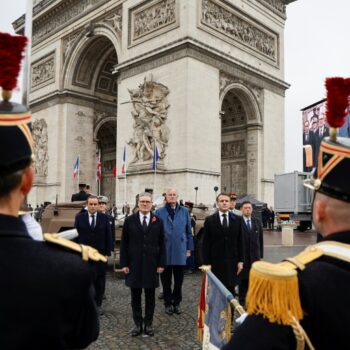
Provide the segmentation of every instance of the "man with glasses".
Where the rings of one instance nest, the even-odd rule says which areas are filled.
[[[186,265],[186,259],[190,256],[193,249],[192,226],[188,209],[178,204],[178,194],[176,188],[169,188],[166,193],[166,205],[155,212],[163,220],[164,228],[166,247],[166,267],[162,277],[163,292],[165,309],[165,313],[169,315],[181,313],[180,304],[182,300],[182,287],[184,276],[184,269]],[[172,289],[172,277],[174,277],[174,285]]]
[[[165,265],[165,257],[164,234],[163,225],[162,221],[151,213],[152,203],[152,195],[146,191],[138,195],[138,212],[126,218],[123,227],[120,252],[120,263],[122,270],[125,274],[125,283],[131,290],[131,302],[134,325],[131,336],[140,336],[144,330],[145,335],[154,336],[154,330],[152,325],[155,306],[155,290],[159,285],[159,273],[163,272]],[[143,318],[141,302],[142,289],[144,289],[145,295],[145,314]]]

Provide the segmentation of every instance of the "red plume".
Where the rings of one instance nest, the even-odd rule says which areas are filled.
[[[345,79],[338,77],[332,78],[327,78],[325,84],[327,91],[326,115],[327,121],[330,127],[337,128],[342,127],[345,121],[345,118],[347,114],[347,108],[349,104],[348,97],[350,94],[350,78]]]
[[[21,66],[22,54],[27,42],[27,38],[23,36],[13,36],[7,33],[0,33],[0,86],[5,90],[13,90],[17,85],[17,79]]]

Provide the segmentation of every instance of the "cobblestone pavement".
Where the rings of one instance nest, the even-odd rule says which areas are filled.
[[[169,316],[164,313],[164,307],[161,300],[156,299],[156,306],[153,325],[155,330],[155,337],[142,336],[138,337],[131,337],[130,332],[133,326],[130,301],[130,292],[129,288],[125,286],[123,279],[119,277],[110,269],[107,276],[106,294],[107,298],[104,302],[103,307],[104,313],[101,317],[101,331],[98,340],[87,349],[92,350],[117,350],[121,349],[126,350],[192,350],[201,349],[201,344],[196,341],[196,328],[197,306],[202,274],[199,272],[185,276],[183,291],[182,314]],[[315,234],[311,232],[294,234],[294,240],[295,246],[291,247],[283,247],[280,245],[281,241],[281,232],[273,231],[264,231],[265,245],[265,260],[275,262],[280,260],[285,257],[295,255],[307,245],[314,243],[316,239]],[[160,293],[158,288],[155,295]]]

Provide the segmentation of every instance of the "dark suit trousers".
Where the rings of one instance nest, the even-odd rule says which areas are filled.
[[[175,305],[179,305],[182,300],[182,287],[184,276],[184,265],[171,265],[166,267],[164,271],[161,275],[161,279],[163,287],[164,302],[165,306]],[[172,291],[172,276],[174,276],[174,287]]]
[[[99,262],[97,263],[96,264],[96,277],[94,282],[95,292],[95,299],[97,306],[101,306],[102,305],[102,301],[105,290],[106,278],[106,272],[107,264],[103,262]]]
[[[243,278],[239,278],[239,302],[244,308],[245,306],[245,302],[246,296],[248,289],[249,281],[249,277],[245,277]]]
[[[134,323],[137,325],[142,325],[143,321],[142,313],[141,298],[142,292],[142,288],[131,288],[131,303]],[[144,325],[152,325],[155,306],[155,288],[144,288],[145,294],[145,312]]]

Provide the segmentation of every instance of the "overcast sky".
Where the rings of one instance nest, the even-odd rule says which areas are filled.
[[[350,50],[349,39],[350,25],[349,21],[350,7],[350,0],[298,0],[287,6],[287,18],[285,30],[285,80],[292,86],[286,91],[285,110],[285,171],[302,170],[302,126],[300,109],[320,100],[325,97],[324,81],[325,77],[335,76],[350,77]],[[26,0],[4,1],[0,15],[0,30],[13,33],[11,23],[26,11]],[[20,101],[19,93],[15,98]]]

